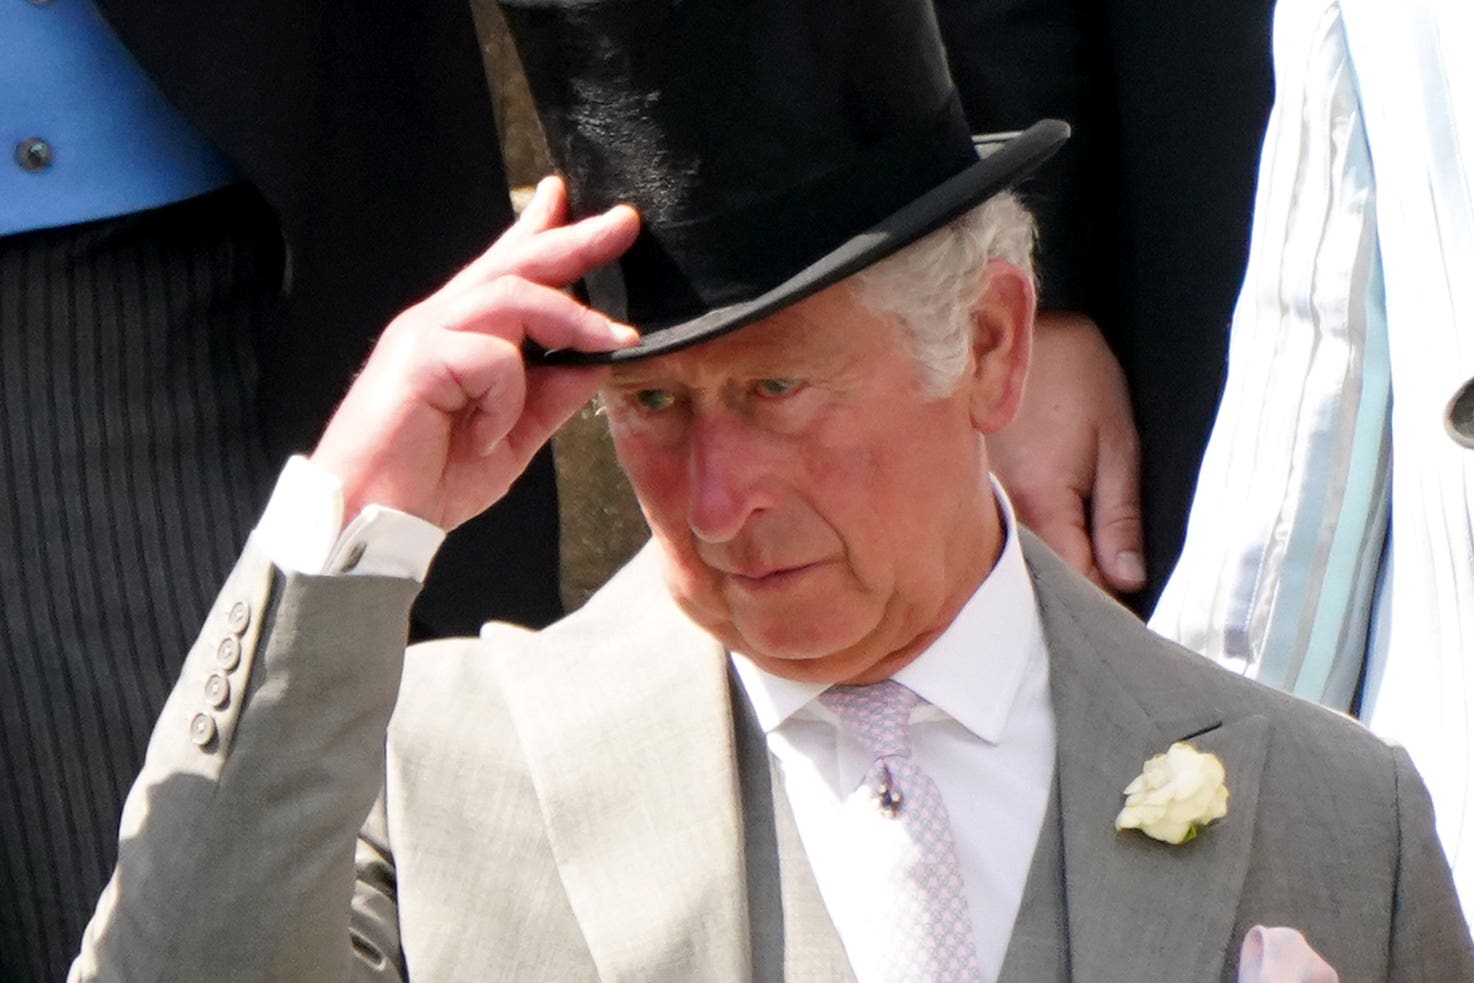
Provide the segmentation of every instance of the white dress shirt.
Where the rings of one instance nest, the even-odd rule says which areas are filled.
[[[997,495],[1006,526],[1006,542],[998,563],[945,632],[928,649],[893,676],[928,702],[911,715],[912,758],[936,783],[949,813],[984,980],[995,981],[1001,969],[1022,897],[1053,780],[1057,736],[1049,690],[1047,654],[1032,585],[1016,535],[1011,507],[1000,490]],[[846,815],[845,803],[873,762],[870,754],[816,698],[826,686],[795,682],[768,673],[734,652],[734,665],[779,766],[795,821],[821,893],[861,983],[885,983],[866,962],[860,922],[848,902],[876,888],[863,859],[867,827]],[[871,824],[868,831],[883,836],[884,825]]]
[[[314,575],[330,574],[377,575],[423,580],[446,532],[426,520],[389,508],[369,504],[345,529],[343,491],[340,479],[303,457],[294,455],[285,466],[253,535],[271,561],[284,572]]]

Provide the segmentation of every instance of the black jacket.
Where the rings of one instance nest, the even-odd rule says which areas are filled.
[[[493,112],[469,5],[463,0],[337,4],[298,0],[97,0],[116,32],[169,97],[209,136],[276,211],[289,253],[282,313],[260,345],[263,426],[275,454],[309,449],[379,332],[397,312],[425,296],[489,244],[511,219]],[[465,633],[492,616],[539,625],[558,615],[556,498],[550,455],[545,450],[507,500],[451,537],[437,561],[416,615],[434,633]],[[494,548],[501,569],[522,571],[515,581],[488,582],[485,557]]]
[[[1074,126],[1074,137],[1027,191],[1040,221],[1044,305],[1088,313],[1098,321],[1127,373],[1142,443],[1143,487],[1150,585],[1140,604],[1149,607],[1178,556],[1202,453],[1215,415],[1226,367],[1228,327],[1246,263],[1258,157],[1273,92],[1271,38],[1272,0],[1221,3],[1204,0],[934,0],[950,61],[970,121],[977,130],[1017,129],[1042,117],[1063,118]]]

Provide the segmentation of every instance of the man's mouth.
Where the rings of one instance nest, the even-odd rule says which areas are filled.
[[[736,584],[748,590],[763,590],[784,587],[799,579],[807,573],[818,568],[821,564],[816,562],[796,564],[786,566],[756,567],[743,570],[735,570],[727,571],[727,576]]]

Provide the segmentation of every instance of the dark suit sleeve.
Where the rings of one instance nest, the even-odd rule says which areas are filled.
[[[1042,306],[1101,315],[1103,263],[1107,242],[1100,220],[1102,196],[1114,185],[1112,102],[1109,55],[1103,43],[1103,23],[1094,9],[1072,0],[934,0],[951,67],[970,124],[976,133],[1021,129],[1042,118],[1060,118],[1072,125],[1072,138],[1059,154],[1020,190],[1039,221]]]
[[[1059,156],[1021,189],[1040,222],[1041,306],[1082,312],[1095,320],[1125,370],[1141,443],[1141,474],[1149,582],[1135,604],[1148,611],[1178,557],[1201,458],[1216,411],[1223,379],[1228,330],[1247,255],[1257,160],[1273,90],[1270,34],[1273,0],[933,0],[953,71],[970,123],[979,131],[1014,129],[1049,115],[1069,121],[1075,134]]]
[[[1393,903],[1393,925],[1388,980],[1397,983],[1474,980],[1474,954],[1468,924],[1463,917],[1446,858],[1434,830],[1432,805],[1426,788],[1405,750],[1395,749],[1400,847],[1396,891]]]
[[[336,5],[277,0],[167,0],[97,0],[112,26],[161,88],[217,146],[272,207],[290,259],[281,303],[258,339],[260,424],[274,459],[310,449],[385,325],[403,309],[427,296],[490,244],[512,220],[494,113],[471,7],[461,0],[376,5],[371,15],[345,16]],[[502,503],[451,533],[416,608],[416,625],[425,636],[473,633],[489,618],[541,627],[562,614],[558,590],[558,519],[552,453],[545,447]],[[517,577],[493,578],[486,556],[494,556]]]

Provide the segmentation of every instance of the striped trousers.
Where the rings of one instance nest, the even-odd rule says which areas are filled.
[[[79,226],[0,238],[0,750],[0,979],[9,983],[61,980],[115,859],[118,816],[151,731],[192,637],[270,491],[275,470],[262,447],[256,424],[256,341],[271,318],[283,276],[282,246],[274,218],[252,191],[234,187],[155,211]]]

